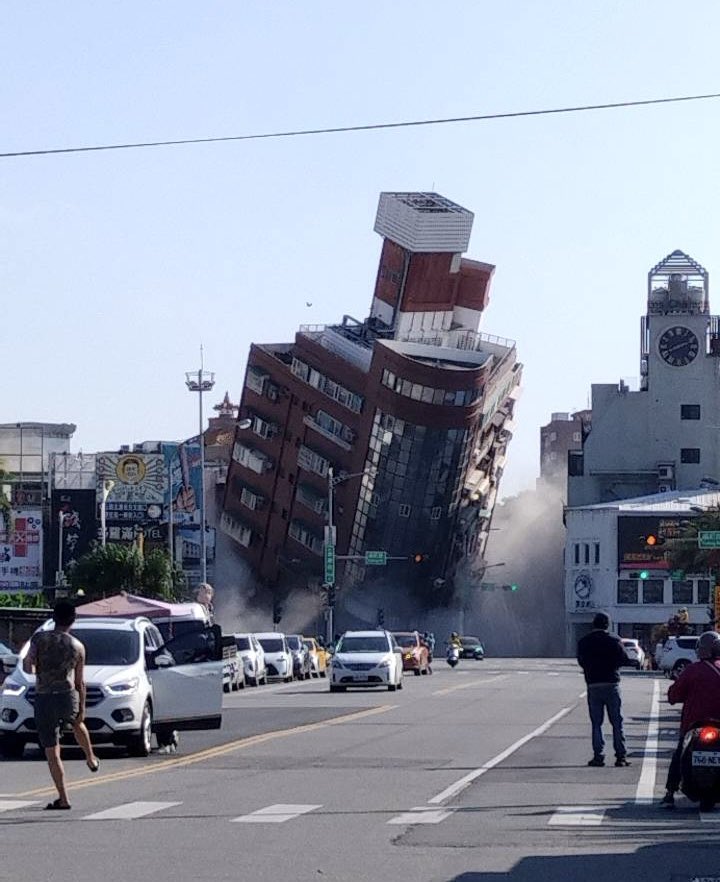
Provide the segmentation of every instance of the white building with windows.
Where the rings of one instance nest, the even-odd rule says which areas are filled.
[[[667,559],[665,541],[681,536],[691,521],[706,510],[720,506],[720,491],[693,490],[689,491],[670,491],[621,501],[569,507],[565,511],[567,538],[565,550],[565,594],[567,651],[574,654],[577,640],[591,629],[591,622],[596,612],[602,610],[610,616],[612,628],[622,636],[637,638],[648,647],[653,626],[665,622],[681,607],[688,607],[690,625],[699,632],[707,627],[714,582],[708,573],[683,573],[672,570]],[[660,540],[651,548],[645,542],[651,534]]]
[[[709,313],[709,277],[706,270],[685,253],[676,250],[648,272],[647,313],[641,318],[640,390],[631,390],[625,383],[592,385],[592,428],[584,435],[581,450],[568,452],[568,504],[575,507],[674,490],[696,489],[720,484],[720,318]]]

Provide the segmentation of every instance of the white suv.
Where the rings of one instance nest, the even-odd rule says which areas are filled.
[[[86,721],[93,742],[123,744],[132,755],[145,756],[150,753],[154,731],[160,746],[173,743],[179,729],[214,729],[220,727],[222,710],[222,650],[220,630],[217,626],[182,634],[164,644],[158,628],[146,618],[83,618],[76,621],[70,632],[85,645]],[[18,665],[3,684],[0,699],[0,750],[5,756],[20,757],[27,742],[38,742],[34,716],[35,676],[22,671],[22,662],[29,648],[27,643],[21,651]],[[51,619],[42,626],[42,630],[52,630],[54,623]]]
[[[660,656],[658,664],[666,675],[674,679],[689,665],[698,660],[696,649],[699,638],[698,636],[672,636],[667,639]]]
[[[330,678],[330,692],[344,692],[348,686],[359,686],[364,687],[387,686],[389,692],[402,689],[403,681],[402,651],[389,631],[349,631],[344,633],[337,645],[331,661]]]

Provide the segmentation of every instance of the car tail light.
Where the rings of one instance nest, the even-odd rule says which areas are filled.
[[[720,737],[720,731],[717,727],[707,726],[701,729],[699,733],[699,740],[705,744],[717,741]]]

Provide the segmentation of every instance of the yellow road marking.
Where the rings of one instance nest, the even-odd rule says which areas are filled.
[[[250,736],[196,752],[185,757],[179,757],[153,764],[98,776],[72,783],[72,791],[80,789],[142,777],[158,772],[172,770],[192,765],[250,747],[293,735],[316,731],[330,726],[351,722],[370,716],[376,715],[394,709],[397,705],[386,705],[347,714],[331,719]],[[54,787],[43,787],[17,794],[19,797],[52,795],[56,792]]]
[[[432,695],[436,696],[441,695],[445,695],[460,690],[480,686],[491,685],[507,678],[510,675],[504,674],[503,675],[495,676],[487,680],[474,680],[470,682],[465,682],[461,684],[455,685],[439,690],[433,692]]]

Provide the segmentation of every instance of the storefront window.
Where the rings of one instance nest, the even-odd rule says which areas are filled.
[[[702,579],[697,581],[697,604],[710,604],[710,591],[711,585],[710,580]]]
[[[691,604],[693,600],[693,584],[691,580],[685,580],[681,581],[672,581],[672,604]]]
[[[660,579],[651,579],[643,582],[643,597],[642,602],[645,604],[663,604],[663,598],[664,580]]]
[[[617,585],[617,600],[618,604],[638,604],[638,584],[636,580],[618,580]]]

